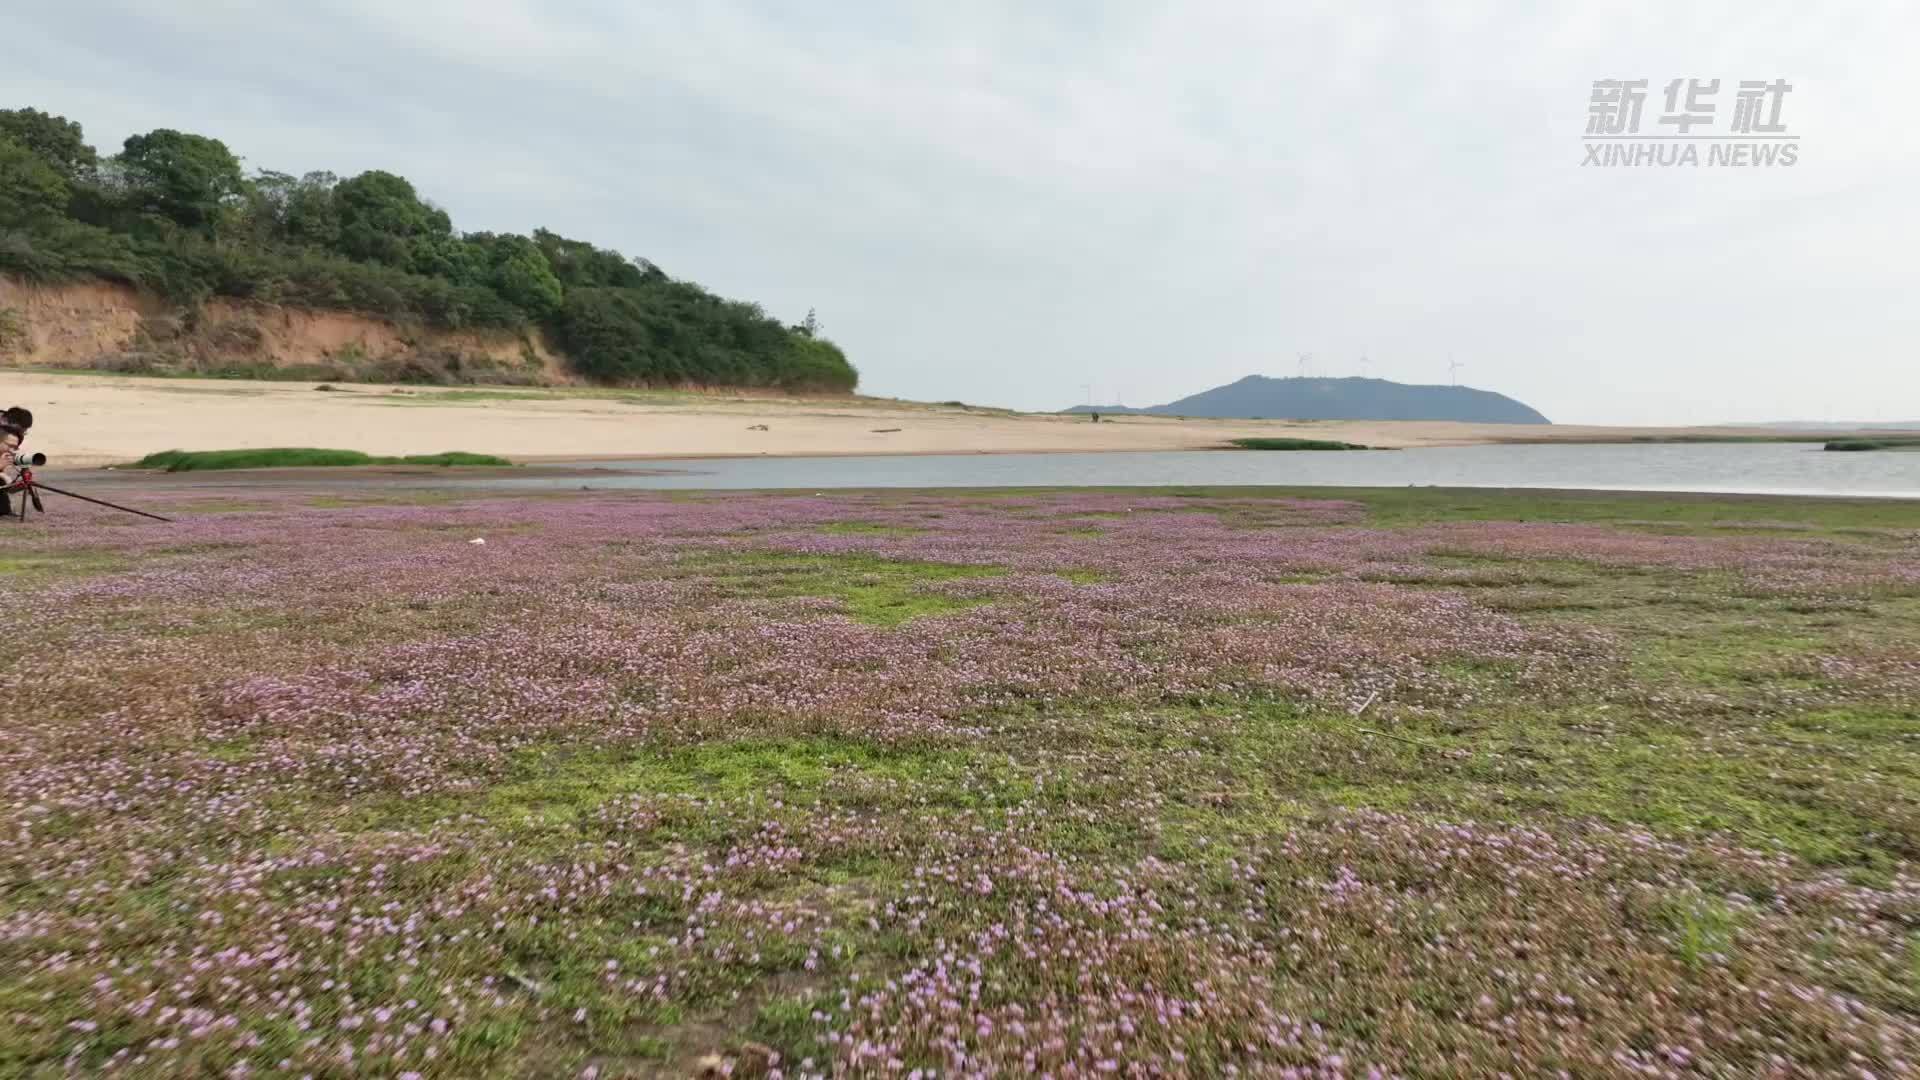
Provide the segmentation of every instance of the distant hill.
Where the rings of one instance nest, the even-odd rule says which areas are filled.
[[[1546,424],[1551,422],[1537,411],[1502,394],[1463,386],[1406,384],[1374,378],[1276,378],[1254,375],[1163,405],[1141,408],[1075,406],[1069,413],[1135,414],[1214,418],[1345,420],[1433,420],[1490,423]]]

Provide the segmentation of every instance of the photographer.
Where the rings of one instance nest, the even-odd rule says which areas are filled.
[[[0,489],[10,485],[14,478],[11,474],[15,471],[17,453],[33,423],[32,412],[14,405],[0,414]],[[11,514],[11,497],[0,493],[0,500],[4,500],[4,505],[0,505],[0,514]]]
[[[33,423],[32,413],[24,408],[13,405],[0,414],[0,469],[12,468],[15,452],[20,447]]]

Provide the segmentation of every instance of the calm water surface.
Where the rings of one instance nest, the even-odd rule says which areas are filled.
[[[1920,452],[1828,453],[1815,444],[1546,445],[1483,446],[1356,452],[1239,452],[1215,451],[725,459],[591,463],[601,473],[588,478],[527,477],[486,481],[504,486],[684,489],[1220,485],[1501,487],[1897,497],[1920,498]]]

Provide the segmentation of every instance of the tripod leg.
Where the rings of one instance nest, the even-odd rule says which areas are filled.
[[[168,518],[80,494],[48,485],[35,483],[34,487],[72,498],[162,522],[172,522]]]

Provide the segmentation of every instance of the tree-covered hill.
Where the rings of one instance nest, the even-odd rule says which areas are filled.
[[[757,387],[815,391],[851,391],[858,376],[839,348],[815,332],[814,322],[785,326],[752,303],[721,298],[690,282],[676,280],[648,261],[539,229],[528,235],[461,232],[403,176],[375,170],[345,179],[320,171],[297,177],[265,169],[248,174],[235,154],[217,138],[167,129],[131,136],[116,155],[102,156],[86,142],[80,124],[33,109],[0,110],[0,273],[41,284],[96,280],[118,281],[152,293],[189,312],[212,296],[366,314],[399,323],[451,330],[543,328],[581,375],[606,382]]]

